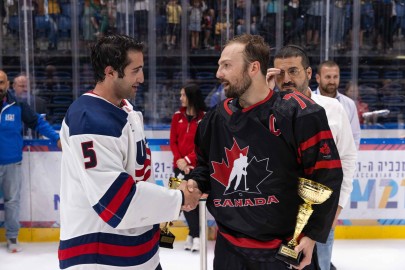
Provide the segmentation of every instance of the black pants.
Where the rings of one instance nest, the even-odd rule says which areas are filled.
[[[189,212],[183,211],[185,212],[183,212],[189,227],[189,235],[194,238],[197,237],[199,237],[199,206],[197,206],[197,208]],[[185,176],[184,179],[184,180],[188,180],[189,176],[189,174],[187,175],[183,174],[185,173],[183,172],[177,168],[175,168],[174,171],[174,173],[176,177],[181,173]]]
[[[248,256],[239,254],[232,248],[231,244],[218,233],[215,247],[214,266],[214,270],[284,270],[289,269],[287,264],[275,258],[276,249],[273,253],[266,258],[266,262],[257,261],[250,259],[255,256],[254,249],[245,253],[252,253]],[[320,270],[317,262],[317,258],[316,245],[314,248],[312,260],[311,264],[303,269],[305,270]]]

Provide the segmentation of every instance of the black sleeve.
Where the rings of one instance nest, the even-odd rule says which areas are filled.
[[[197,157],[197,165],[195,169],[191,173],[191,179],[197,181],[199,189],[204,193],[208,193],[211,189],[210,184],[209,158],[211,135],[211,123],[214,119],[216,109],[207,113],[201,121],[198,126],[197,131],[195,137],[195,150]]]
[[[315,111],[298,118],[294,126],[298,149],[298,160],[301,162],[303,170],[303,177],[322,184],[333,190],[332,195],[324,203],[311,206],[314,211],[304,229],[304,234],[314,240],[321,242],[326,242],[329,233],[336,213],[340,192],[343,175],[340,159],[328,122],[324,109],[320,107],[320,110]]]

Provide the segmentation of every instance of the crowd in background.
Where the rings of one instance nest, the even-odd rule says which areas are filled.
[[[326,30],[321,28],[325,23],[326,1],[294,0],[239,0],[229,1],[229,13],[226,0],[192,0],[188,1],[170,0],[157,1],[141,0],[78,0],[76,8],[79,19],[79,31],[81,40],[92,41],[108,33],[115,32],[122,34],[126,33],[142,40],[147,40],[149,10],[153,4],[155,9],[157,37],[166,50],[177,49],[183,25],[187,26],[189,49],[197,54],[200,49],[219,49],[225,37],[248,32],[262,35],[270,45],[275,46],[277,29],[283,29],[284,44],[292,43],[301,45],[310,50],[318,49],[320,42],[320,37]],[[394,40],[402,39],[405,32],[405,0],[360,0],[359,45],[362,50],[379,49],[387,51],[394,49]],[[70,35],[73,3],[65,0],[33,0],[31,5],[34,33],[40,35],[46,33],[49,40],[48,50],[58,49],[58,37]],[[353,13],[355,9],[353,0],[330,0],[330,42],[332,50],[343,50],[350,49],[352,45]],[[2,0],[0,4],[2,9],[1,18],[4,24],[3,31],[12,34],[19,33],[17,22],[23,8],[23,0]],[[282,28],[277,22],[277,14],[282,15]]]

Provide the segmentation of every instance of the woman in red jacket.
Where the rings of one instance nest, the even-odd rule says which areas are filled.
[[[180,110],[175,112],[172,119],[170,133],[170,146],[174,157],[173,164],[175,177],[188,180],[190,171],[196,166],[196,162],[197,160],[195,151],[194,140],[198,124],[205,114],[205,106],[204,99],[198,85],[194,84],[188,84],[180,90],[180,98],[181,106]],[[193,252],[199,250],[199,212],[198,207],[196,209],[189,212],[184,212],[185,217],[189,227],[189,233],[184,248]]]

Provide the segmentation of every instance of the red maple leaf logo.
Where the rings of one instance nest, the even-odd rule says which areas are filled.
[[[320,152],[325,155],[329,155],[331,152],[330,148],[327,144],[326,142],[325,142],[320,149]]]
[[[244,156],[248,156],[247,155],[249,148],[248,146],[242,149],[239,147],[234,137],[234,142],[232,147],[231,149],[225,148],[226,160],[223,159],[221,163],[212,160],[212,164],[214,172],[210,176],[215,179],[219,182],[226,187],[228,186],[228,183],[231,172],[233,167],[234,161],[240,157],[240,153]]]

